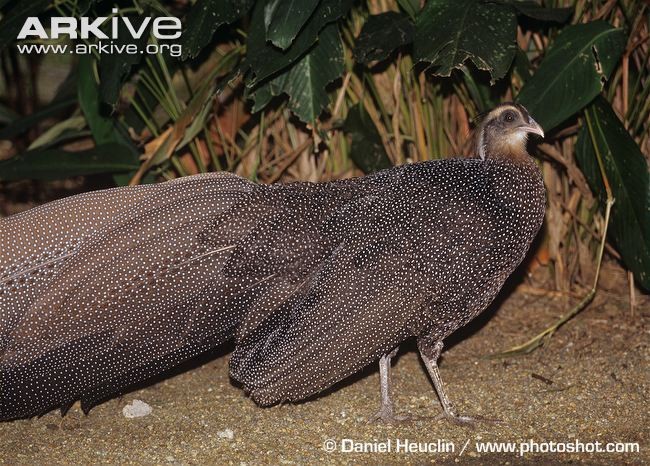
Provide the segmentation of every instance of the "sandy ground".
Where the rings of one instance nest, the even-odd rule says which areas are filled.
[[[389,425],[366,422],[379,406],[378,373],[376,365],[318,397],[300,404],[260,409],[229,378],[227,349],[201,365],[197,364],[95,408],[85,417],[77,405],[62,419],[57,411],[35,419],[0,424],[0,462],[7,464],[317,464],[417,464],[433,462],[441,464],[650,464],[648,393],[650,389],[649,338],[650,299],[645,295],[632,316],[627,297],[603,291],[588,309],[558,331],[547,345],[527,356],[493,359],[482,357],[521,342],[555,320],[569,305],[565,298],[512,292],[448,342],[441,364],[441,373],[449,394],[461,413],[501,418],[504,424],[480,423],[472,429],[435,418],[441,411],[435,394],[411,343],[404,346],[393,368],[394,398],[398,412],[419,416],[411,422]],[[626,453],[479,453],[476,442],[524,442],[534,448],[548,448],[543,442],[565,442],[591,449],[595,442],[637,442],[641,451]],[[149,416],[133,419],[124,418],[123,407],[137,398],[154,408]],[[368,443],[391,452],[341,452],[350,441]],[[405,442],[420,443],[428,452],[404,452]]]

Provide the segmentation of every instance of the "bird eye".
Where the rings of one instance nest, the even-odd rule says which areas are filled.
[[[504,121],[508,122],[512,122],[515,120],[515,116],[513,112],[511,111],[506,111],[505,113],[504,111],[503,117]]]

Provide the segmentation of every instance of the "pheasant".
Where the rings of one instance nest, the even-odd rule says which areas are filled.
[[[437,365],[444,338],[473,319],[488,306],[525,255],[543,220],[545,193],[540,171],[526,150],[527,135],[544,133],[521,105],[508,103],[492,109],[478,128],[476,157],[439,160],[394,167],[364,177],[324,183],[257,184],[229,173],[202,174],[153,185],[117,188],[83,194],[50,203],[0,221],[0,420],[30,417],[59,407],[63,412],[78,399],[84,411],[127,388],[229,340],[235,341],[229,372],[260,406],[307,399],[379,359],[382,404],[377,419],[396,420],[390,396],[390,362],[401,342],[414,337],[447,417],[462,422],[471,419],[457,414],[444,391]]]

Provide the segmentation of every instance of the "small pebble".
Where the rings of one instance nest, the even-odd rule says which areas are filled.
[[[220,438],[223,438],[231,440],[234,438],[234,433],[231,429],[227,428],[222,431],[217,432],[217,436]]]
[[[135,418],[143,417],[151,414],[152,410],[151,406],[141,400],[135,399],[131,403],[124,406],[122,412],[125,417],[130,419]]]

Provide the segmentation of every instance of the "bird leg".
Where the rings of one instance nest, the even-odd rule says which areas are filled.
[[[381,357],[379,362],[380,374],[381,406],[378,412],[371,420],[381,422],[392,423],[407,420],[408,416],[398,416],[394,414],[393,405],[390,395],[390,382],[391,360],[397,354],[399,347],[397,347],[389,353]]]
[[[500,420],[483,418],[478,416],[476,417],[462,416],[457,414],[444,389],[438,367],[437,361],[443,349],[443,344],[441,340],[435,341],[425,337],[418,338],[418,349],[423,360],[436,391],[443,409],[443,416],[453,422],[459,424],[473,424],[477,421],[500,422]]]

